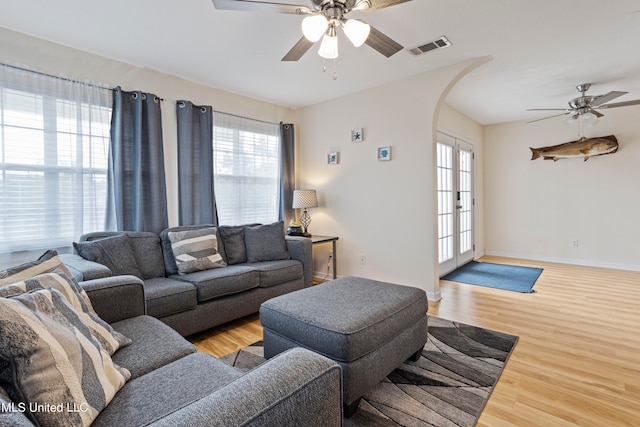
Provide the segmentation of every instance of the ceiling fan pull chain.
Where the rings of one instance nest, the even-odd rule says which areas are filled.
[[[326,72],[327,70],[326,64],[326,60],[323,57],[323,65],[322,69],[323,67],[323,72]]]
[[[337,75],[336,61],[334,58],[333,63],[334,69],[332,77],[333,80],[337,80],[338,76]]]

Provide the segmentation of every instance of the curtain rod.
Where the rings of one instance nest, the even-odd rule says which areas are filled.
[[[211,110],[215,113],[218,113],[227,115],[232,116],[238,118],[250,120],[268,124],[275,125],[279,125],[279,123],[262,120],[257,119],[249,117],[238,115],[221,111],[217,110]]]
[[[66,81],[70,82],[75,83],[85,84],[89,86],[94,87],[105,89],[113,90],[115,88],[112,88],[107,85],[103,85],[81,81],[65,77],[59,76],[54,75],[38,71],[33,70],[26,68],[4,63],[0,63],[0,65],[18,70],[32,73],[43,76],[60,79]]]

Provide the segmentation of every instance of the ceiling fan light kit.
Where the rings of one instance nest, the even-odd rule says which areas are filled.
[[[224,10],[249,11],[268,11],[288,14],[307,15],[302,22],[302,31],[304,35],[282,59],[282,61],[297,61],[305,54],[312,45],[322,39],[318,54],[325,59],[334,59],[338,57],[338,45],[336,27],[340,26],[354,46],[358,47],[366,44],[386,57],[390,57],[403,49],[403,46],[363,21],[355,19],[346,19],[345,15],[354,10],[369,12],[404,3],[412,0],[308,0],[312,7],[297,5],[256,0],[212,0],[214,8]]]

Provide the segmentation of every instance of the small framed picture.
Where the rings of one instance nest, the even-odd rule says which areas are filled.
[[[337,165],[339,160],[339,153],[337,152],[331,152],[328,154],[327,161],[329,165]]]
[[[379,147],[377,153],[378,161],[390,161],[391,159],[391,149],[390,145],[385,147]]]
[[[351,131],[351,141],[355,143],[364,141],[363,140],[363,129],[362,128],[356,129],[355,129]]]

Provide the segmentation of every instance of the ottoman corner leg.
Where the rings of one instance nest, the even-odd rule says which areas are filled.
[[[419,361],[420,358],[422,354],[423,349],[422,348],[410,356],[407,360],[410,361],[415,362]]]
[[[355,415],[358,409],[361,399],[362,398],[359,398],[352,403],[348,405],[347,404],[343,404],[344,408],[344,417],[346,418],[350,418],[354,415]]]

